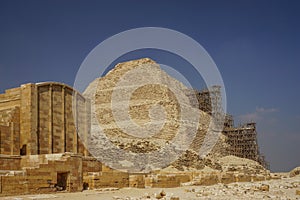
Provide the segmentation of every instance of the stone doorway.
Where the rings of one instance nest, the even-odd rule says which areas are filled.
[[[69,172],[58,172],[57,175],[57,183],[56,187],[58,191],[62,191],[67,189],[67,184],[68,180]]]

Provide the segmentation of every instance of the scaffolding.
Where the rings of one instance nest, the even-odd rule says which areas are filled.
[[[224,128],[230,128],[234,127],[234,123],[233,116],[228,114],[225,115]]]
[[[269,166],[265,159],[265,157],[260,153],[257,141],[256,123],[247,123],[243,125],[236,127],[234,125],[234,120],[232,116],[224,113],[222,105],[221,90],[221,86],[212,86],[211,88],[202,90],[203,91],[191,90],[188,94],[188,96],[192,94],[196,96],[198,101],[198,108],[203,111],[214,117],[215,122],[218,124],[219,120],[222,116],[226,115],[225,116],[224,124],[220,124],[223,126],[223,134],[226,136],[228,145],[227,153],[238,157],[250,159],[256,161],[269,170]],[[197,104],[194,102],[191,103],[196,107]]]
[[[238,127],[225,127],[223,132],[227,137],[227,142],[229,145],[228,150],[227,150],[230,155],[233,155],[238,157],[250,159],[256,161],[266,168],[269,168],[264,156],[260,154],[259,147],[257,141],[256,123],[251,122],[253,123],[247,123]]]
[[[197,96],[199,103],[199,109],[211,115],[214,113],[223,113],[222,101],[221,94],[221,86],[212,86],[211,88],[202,90],[203,91],[198,92]]]

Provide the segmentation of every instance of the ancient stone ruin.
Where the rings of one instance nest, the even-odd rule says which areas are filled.
[[[264,157],[260,154],[257,142],[255,123],[249,123],[238,127],[234,126],[233,119],[230,115],[226,114],[223,131],[212,151],[204,157],[199,157],[198,152],[205,135],[209,127],[209,123],[213,112],[219,112],[223,114],[220,105],[220,90],[218,86],[198,92],[187,88],[161,70],[157,64],[150,59],[140,59],[119,64],[105,76],[97,79],[81,94],[71,87],[61,83],[54,82],[32,83],[24,84],[17,88],[6,90],[4,94],[0,94],[0,196],[16,194],[41,193],[60,191],[79,191],[107,187],[135,187],[139,188],[150,187],[177,187],[183,185],[207,185],[240,181],[248,181],[265,180],[269,178],[269,172]],[[178,118],[179,112],[175,97],[167,88],[156,86],[143,87],[136,90],[132,97],[129,112],[136,123],[143,126],[150,120],[149,115],[156,115],[157,110],[148,111],[151,105],[158,104],[166,108],[166,122],[161,130],[153,135],[153,137],[138,139],[130,136],[120,129],[114,119],[109,105],[114,90],[123,91],[123,87],[118,88],[117,83],[125,73],[144,64],[150,64],[156,67],[147,69],[152,73],[160,73],[164,79],[180,85],[185,92],[185,96],[194,106],[187,108],[201,116],[196,135],[189,148],[181,154],[179,158],[160,169],[139,173],[134,173],[122,171],[109,167],[95,158],[84,144],[88,144],[93,135],[91,112],[95,112],[98,121],[106,126],[105,133],[110,140],[112,144],[125,151],[135,153],[144,153],[156,151],[171,140],[178,130],[179,122]],[[198,103],[190,97],[192,93],[196,95]],[[94,99],[93,94],[92,90],[97,91]],[[95,111],[91,110],[91,105],[96,107]],[[142,100],[149,98],[149,102]]]

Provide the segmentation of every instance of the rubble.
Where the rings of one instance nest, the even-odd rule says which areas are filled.
[[[300,175],[300,167],[298,167],[294,168],[294,169],[290,171],[289,176],[292,177]]]

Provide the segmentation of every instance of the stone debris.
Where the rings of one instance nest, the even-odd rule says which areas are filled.
[[[290,172],[289,176],[292,177],[300,175],[300,167],[297,167],[292,170]]]
[[[133,197],[127,198],[136,200],[157,199],[175,200],[179,199],[192,200],[199,199],[208,200],[206,199],[215,200],[237,200],[260,199],[266,199],[289,200],[295,200],[299,199],[300,191],[300,186],[299,184],[300,178],[286,178],[282,179],[273,179],[268,181],[256,182],[245,182],[225,184],[221,183],[209,186],[184,186],[181,188],[174,188],[172,195],[170,188],[157,193],[151,195],[148,193],[141,197]],[[125,200],[126,198],[119,198],[119,200]]]
[[[155,195],[156,199],[163,199],[166,195],[165,191],[163,189],[161,192]]]
[[[33,200],[44,199],[48,199],[57,198],[57,196],[49,194],[43,194],[39,195],[36,195],[28,197],[28,198]]]
[[[296,191],[300,192],[300,190],[295,190],[295,187],[298,187],[293,179],[277,179],[273,180],[255,183],[239,183],[223,184],[219,184],[212,186],[205,187],[201,187],[201,189],[189,190],[190,191],[194,191],[196,197],[200,198],[200,197],[204,198],[217,199],[258,199],[297,199],[297,197],[292,195],[294,189],[296,195],[300,195]]]
[[[245,182],[225,184],[220,183],[210,186],[201,186],[197,187],[193,186],[185,186],[181,189],[183,194],[181,196],[176,194],[169,199],[175,198],[192,199],[190,200],[198,199],[202,199],[221,200],[226,199],[230,200],[232,199],[236,200],[243,199],[279,199],[277,200],[286,199],[297,199],[300,192],[300,184],[299,185],[300,178],[285,178],[281,179],[273,179],[268,181],[258,182]],[[163,199],[162,194],[156,199]],[[166,195],[168,192],[166,189]],[[148,198],[152,198],[152,196]],[[165,196],[168,197],[168,195]]]
[[[271,173],[270,176],[271,179],[281,179],[283,175],[279,173]]]
[[[269,191],[270,187],[270,186],[266,184],[261,184],[263,185],[255,186],[252,188],[250,188],[254,191]]]
[[[120,189],[118,188],[98,188],[93,190],[98,191],[105,192],[110,191],[115,191]]]

